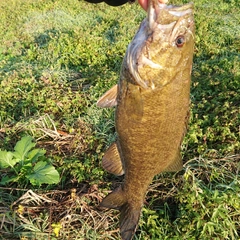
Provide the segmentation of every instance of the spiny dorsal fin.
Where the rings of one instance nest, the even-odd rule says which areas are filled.
[[[117,148],[117,144],[116,143],[112,143],[104,155],[102,160],[102,164],[103,168],[109,172],[118,176],[120,176],[124,174],[124,171],[122,163],[119,152]]]
[[[118,86],[117,84],[115,85],[105,93],[103,94],[105,95],[101,96],[97,102],[97,106],[102,108],[113,107],[117,105],[117,98]]]
[[[175,159],[164,171],[165,172],[176,172],[182,170],[183,166],[181,154],[179,152],[177,156]]]

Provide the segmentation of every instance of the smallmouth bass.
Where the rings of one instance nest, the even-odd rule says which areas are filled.
[[[120,79],[118,84],[105,93],[97,102],[98,107],[111,107],[116,106],[115,118],[117,137],[117,141],[110,146],[103,158],[102,165],[107,171],[116,175],[125,175],[123,184],[102,200],[101,206],[120,210],[120,232],[123,240],[128,240],[132,239],[137,227],[144,199],[149,185],[155,175],[165,171],[178,171],[182,169],[182,160],[180,152],[180,147],[187,128],[190,99],[190,88],[194,41],[194,30],[193,7],[192,3],[179,6],[159,4],[157,0],[150,0],[147,17],[143,20],[137,33],[129,45],[122,64]]]

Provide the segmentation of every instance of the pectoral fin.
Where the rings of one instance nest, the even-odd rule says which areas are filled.
[[[100,98],[97,102],[97,106],[102,108],[113,107],[117,105],[117,98],[118,86],[117,84],[114,86],[109,90],[102,96]]]
[[[130,121],[134,121],[139,122],[142,120],[143,114],[143,101],[140,87],[133,86],[129,86],[126,93],[125,100],[124,105],[125,103],[125,109],[128,109],[128,111],[131,115]]]
[[[181,154],[179,153],[176,158],[164,171],[165,172],[176,172],[182,170],[183,165],[182,160]]]
[[[117,148],[117,144],[116,143],[112,143],[104,155],[102,161],[102,165],[104,169],[111,173],[115,175],[120,176],[124,174],[124,171],[122,163],[119,152]]]

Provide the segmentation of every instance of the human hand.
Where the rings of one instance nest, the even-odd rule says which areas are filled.
[[[139,3],[142,8],[146,11],[147,11],[148,5],[148,1],[150,0],[138,0]],[[161,3],[164,4],[168,2],[168,0],[158,0],[160,4]]]
[[[128,2],[133,2],[136,0],[84,0],[91,3],[97,3],[104,2],[111,6],[119,6],[124,4]],[[138,0],[139,3],[142,8],[146,11],[147,11],[148,5],[149,0]],[[164,4],[168,2],[168,0],[158,0],[160,4],[161,3]]]

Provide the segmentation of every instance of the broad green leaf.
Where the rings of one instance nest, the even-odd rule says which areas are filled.
[[[15,158],[18,160],[16,161],[24,160],[27,156],[27,155],[32,148],[37,144],[31,141],[33,140],[31,136],[25,136],[23,137],[22,137],[20,141],[19,140],[14,148],[15,152],[13,153]]]
[[[60,177],[59,174],[54,167],[50,164],[46,162],[42,161],[39,161],[35,166],[33,170],[34,170],[34,173],[26,176],[30,181],[32,185],[50,184],[54,184],[59,182],[60,181]]]
[[[46,152],[46,150],[37,148],[38,149],[34,149],[28,153],[28,158],[32,161],[30,162],[35,163],[38,159],[40,156],[44,156],[44,155]]]
[[[16,163],[15,159],[13,159],[13,154],[10,152],[4,151],[0,151],[0,168],[5,168],[9,167],[13,168],[13,167]]]

